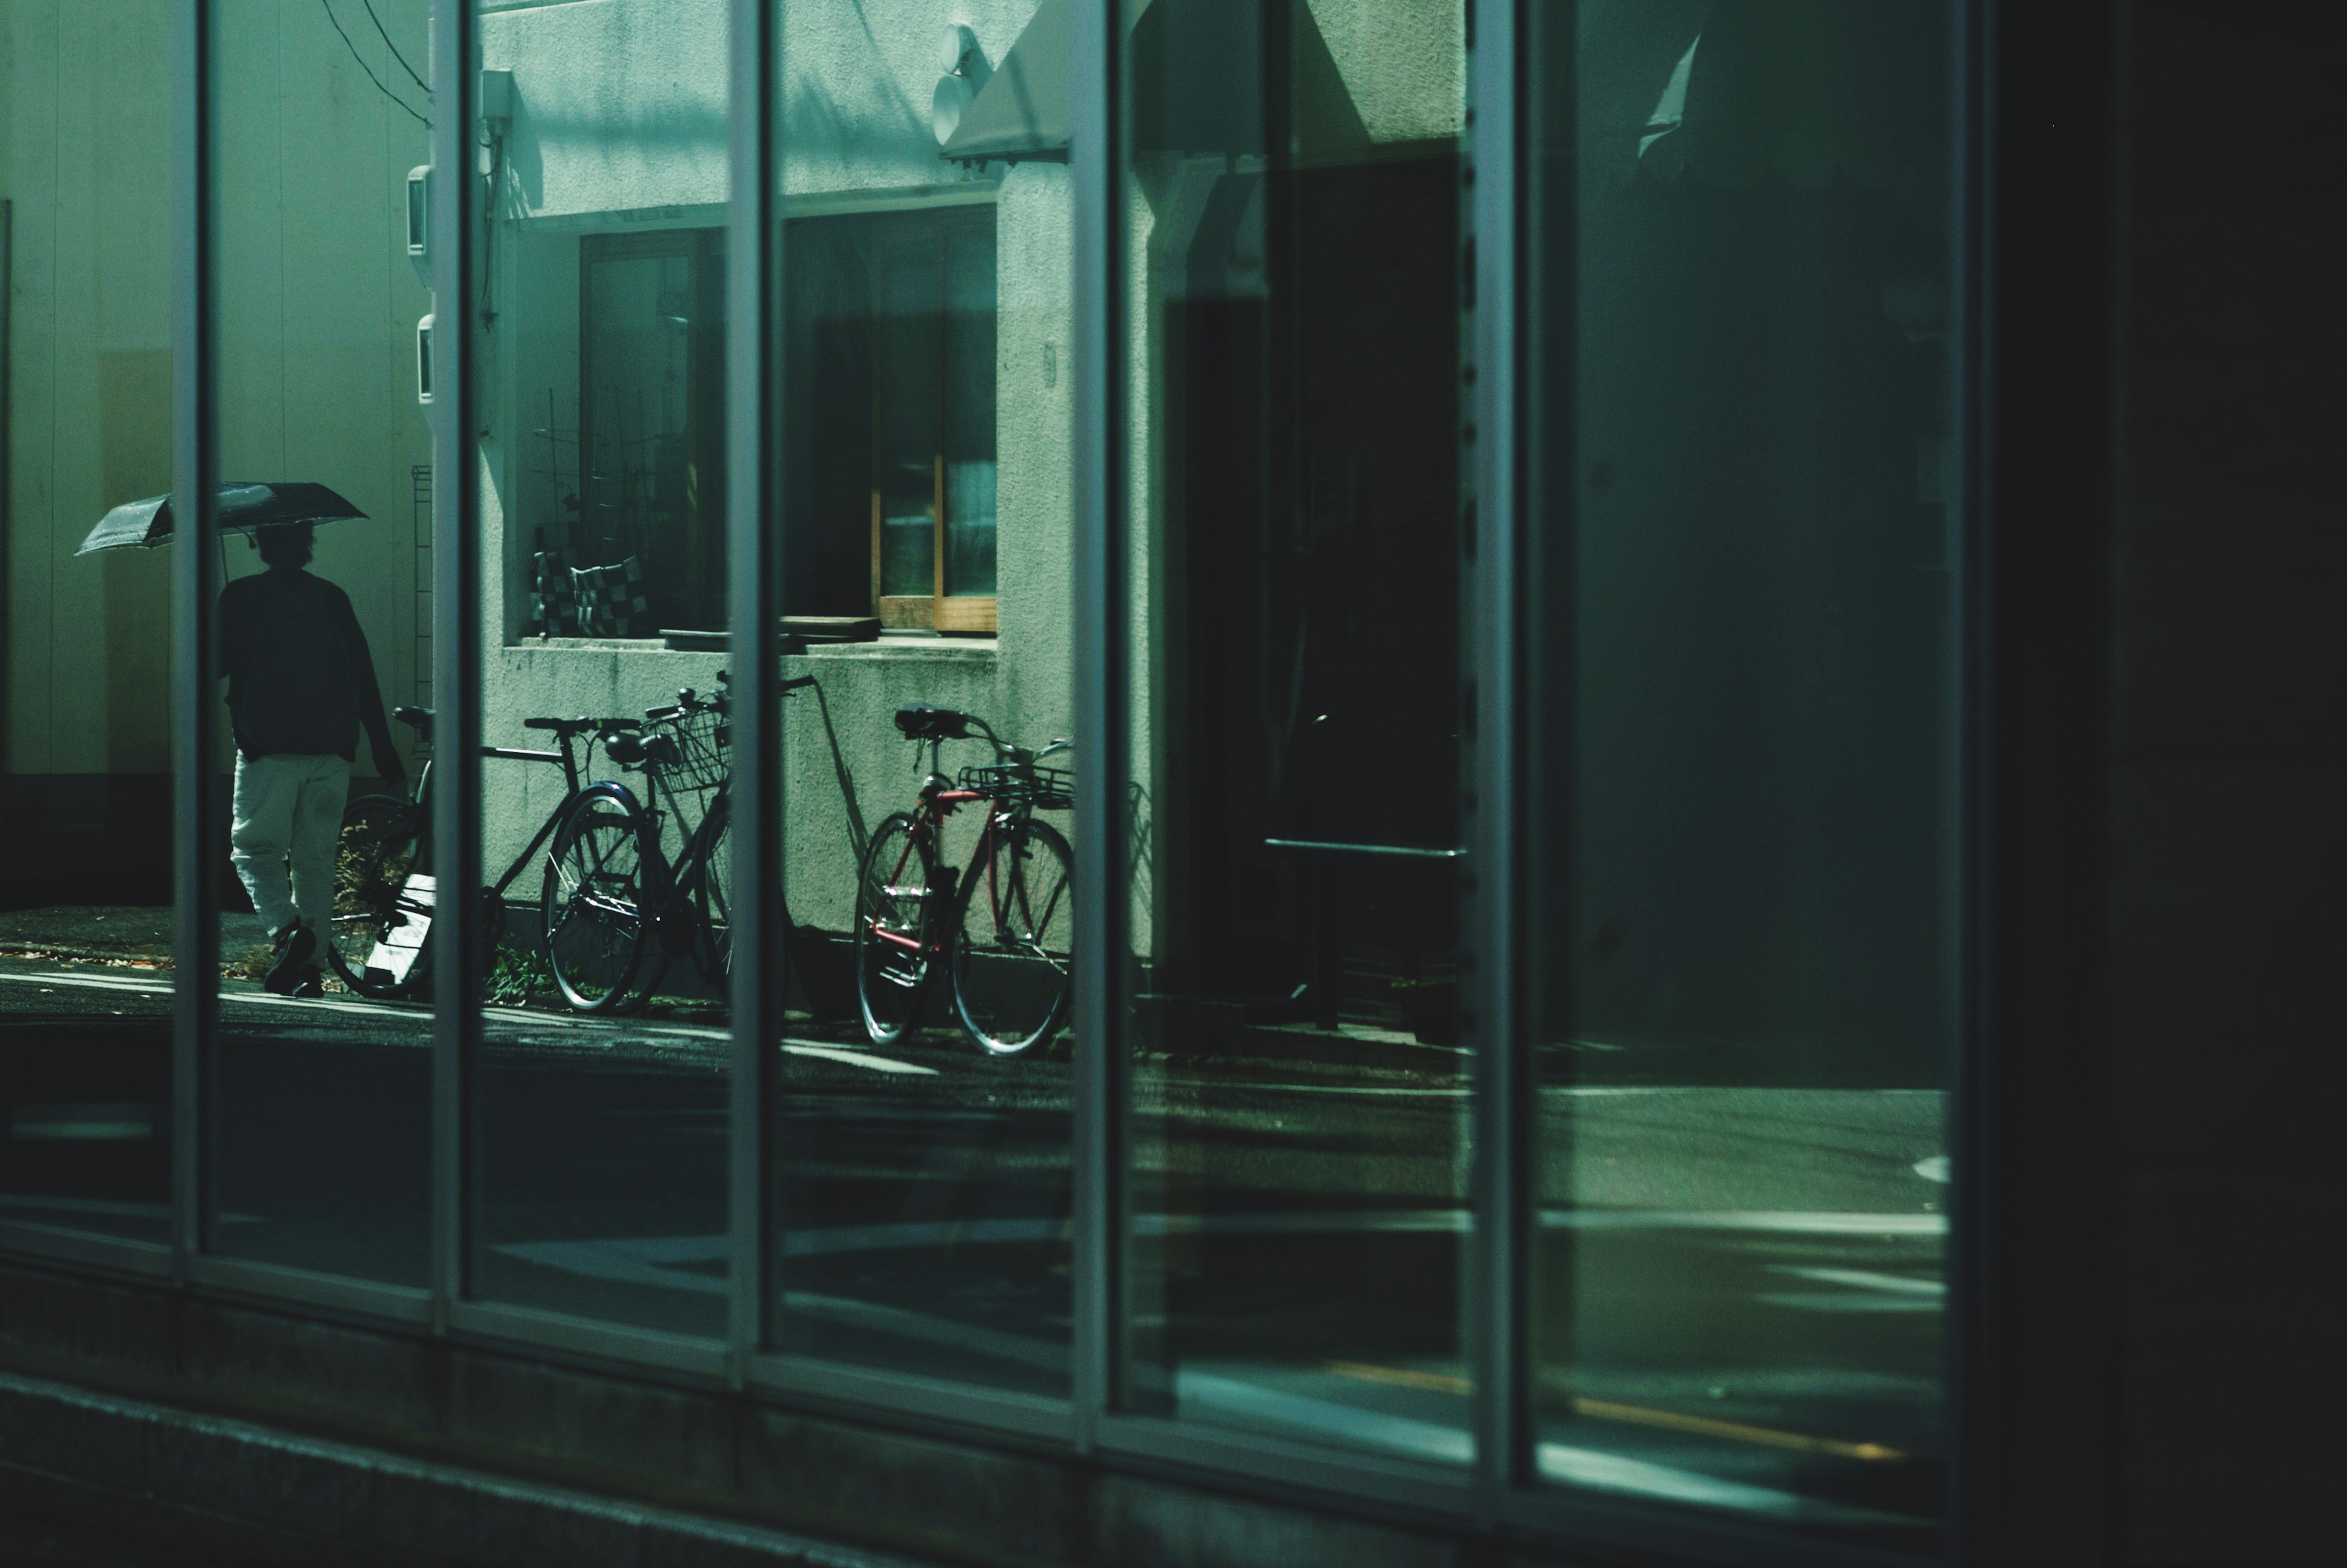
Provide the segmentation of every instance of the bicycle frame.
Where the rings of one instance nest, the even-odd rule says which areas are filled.
[[[566,781],[566,791],[530,839],[487,891],[490,900],[498,902],[549,840],[561,817],[582,790],[582,775],[574,743],[580,736],[599,733],[591,730],[562,731],[559,736],[560,750],[553,751],[489,746],[479,748],[484,758],[521,761],[561,766]],[[410,872],[432,873],[430,798],[434,765],[428,758],[419,772],[411,806],[417,815],[417,853]],[[432,916],[433,907],[403,896],[397,907],[401,914]]]

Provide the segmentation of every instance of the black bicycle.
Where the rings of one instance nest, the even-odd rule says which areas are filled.
[[[706,980],[721,983],[730,969],[730,873],[727,698],[684,689],[676,703],[649,710],[641,728],[608,734],[603,743],[607,757],[645,781],[641,798],[620,780],[587,786],[565,809],[547,860],[540,906],[548,958],[559,988],[572,1007],[589,1012],[610,1010],[646,999],[659,988],[673,960],[689,956]],[[662,843],[671,831],[680,842],[672,858]]]
[[[421,770],[413,799],[384,794],[364,794],[347,803],[336,859],[334,896],[324,948],[335,973],[354,992],[380,999],[418,994],[428,986],[431,931],[438,893],[432,864],[431,764]],[[491,925],[491,946],[501,934],[505,893],[528,867],[584,793],[579,741],[628,730],[633,720],[527,718],[523,727],[553,733],[560,749],[552,751],[483,746],[483,756],[561,767],[567,790],[528,844],[487,890],[482,907]],[[430,739],[434,715],[429,708],[398,707],[392,716]]]

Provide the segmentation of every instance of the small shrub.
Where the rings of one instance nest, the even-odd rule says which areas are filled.
[[[551,991],[555,985],[554,977],[541,951],[505,940],[497,948],[487,983],[487,999],[493,1003],[519,1006],[538,995]]]

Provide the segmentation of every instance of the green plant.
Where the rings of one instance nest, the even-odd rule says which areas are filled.
[[[554,977],[541,951],[509,941],[501,941],[496,951],[487,983],[487,999],[493,1003],[518,1005],[554,989]]]

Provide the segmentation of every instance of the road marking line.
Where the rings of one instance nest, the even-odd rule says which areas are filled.
[[[1803,1278],[1906,1296],[1944,1296],[1947,1289],[1943,1281],[1867,1270],[1785,1266],[1771,1266],[1771,1271]]]
[[[785,1041],[782,1048],[785,1053],[849,1063],[884,1073],[940,1076],[938,1069],[875,1055],[850,1048]]]
[[[1835,1440],[1712,1418],[1577,1397],[1570,1400],[1574,1412],[1585,1416],[1802,1451],[1817,1452],[1872,1462],[1898,1461],[1910,1457],[1905,1451],[1873,1442]]]

